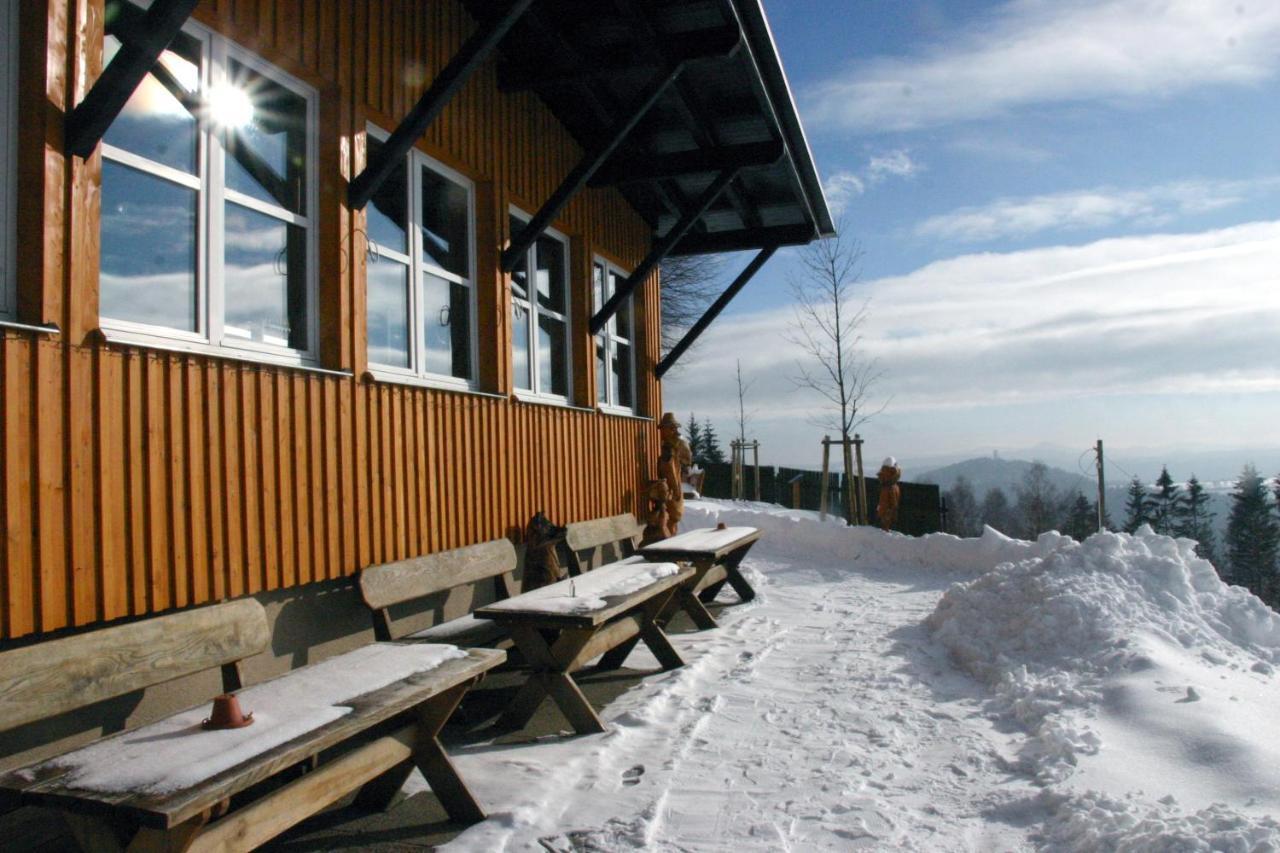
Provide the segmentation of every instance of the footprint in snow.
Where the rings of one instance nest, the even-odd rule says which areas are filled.
[[[642,765],[635,765],[622,773],[622,784],[625,786],[633,786],[639,784],[641,778],[645,772],[645,767]]]
[[[1193,687],[1186,687],[1186,694],[1182,699],[1178,699],[1176,703],[1190,703],[1199,701],[1201,697],[1198,691]]]

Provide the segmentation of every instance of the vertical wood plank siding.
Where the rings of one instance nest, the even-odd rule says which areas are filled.
[[[378,383],[365,379],[363,218],[344,209],[345,183],[363,162],[365,121],[389,127],[402,117],[475,26],[454,0],[358,0],[347,5],[301,0],[204,0],[195,18],[318,88],[321,100],[320,341],[322,366],[350,372],[350,377],[102,342],[96,328],[100,155],[81,164],[62,155],[60,106],[81,96],[101,65],[102,0],[48,0],[23,4],[22,103],[37,117],[21,141],[20,320],[58,323],[61,336],[0,329],[0,638],[13,638],[348,575],[367,565],[519,533],[532,512],[542,509],[560,523],[637,509],[658,448],[652,421],[517,401],[510,396],[507,294],[495,266],[508,203],[537,206],[580,157],[580,149],[533,95],[500,95],[492,62],[478,72],[424,137],[423,150],[476,180],[479,227],[481,325],[481,372],[488,396]],[[585,249],[635,265],[649,246],[648,228],[613,191],[587,190],[570,204],[556,225]],[[652,377],[658,338],[658,290],[653,280],[637,306],[637,406],[646,416],[661,412],[660,386]],[[575,388],[595,388],[583,299],[575,303]],[[590,287],[578,263],[573,286]]]

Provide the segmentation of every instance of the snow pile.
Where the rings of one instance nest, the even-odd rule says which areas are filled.
[[[254,724],[240,729],[204,730],[201,725],[211,709],[208,703],[121,735],[104,740],[24,771],[33,779],[49,766],[67,770],[64,787],[108,793],[129,791],[157,795],[183,790],[293,739],[351,713],[351,708],[343,703],[419,673],[434,669],[447,661],[465,657],[466,653],[451,645],[376,643],[237,692],[242,712],[253,714]]]
[[[987,526],[979,538],[963,539],[943,532],[914,538],[869,527],[848,527],[842,519],[830,515],[823,523],[815,511],[787,510],[770,504],[732,503],[706,500],[686,503],[682,526],[686,530],[701,527],[714,527],[717,523],[754,527],[764,534],[751,553],[786,559],[802,570],[809,563],[827,566],[834,564],[846,566],[850,572],[908,566],[971,574],[987,571],[999,563],[1046,555],[1074,540],[1057,533],[1047,533],[1034,543],[1012,539]]]
[[[1105,853],[1111,851],[1130,851],[1134,853],[1168,851],[1236,851],[1249,852],[1275,851],[1280,843],[1280,824],[1268,817],[1252,818],[1241,815],[1221,805],[1212,805],[1191,815],[1179,814],[1172,801],[1152,806],[1095,793],[1080,796],[1062,796],[1050,794],[1043,797],[1053,814],[1041,837],[1041,850],[1047,853]]]
[[[1027,769],[1047,779],[1064,778],[1078,755],[1095,753],[1101,745],[1097,735],[1063,710],[1101,703],[1108,677],[1154,668],[1153,656],[1161,645],[1189,651],[1214,664],[1232,663],[1265,674],[1280,660],[1280,617],[1247,591],[1221,582],[1212,565],[1194,554],[1194,542],[1156,535],[1146,526],[1136,534],[1098,534],[1081,543],[1059,536],[1045,555],[1000,565],[974,580],[952,587],[927,622],[961,668],[993,687],[1004,708],[1035,735],[1021,755]]]

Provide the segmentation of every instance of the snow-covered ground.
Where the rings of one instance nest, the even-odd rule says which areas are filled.
[[[704,501],[687,504],[686,528],[723,522],[761,527],[765,534],[746,564],[760,594],[754,602],[723,611],[719,630],[673,637],[689,665],[649,678],[603,710],[612,731],[598,736],[549,738],[520,747],[474,746],[454,751],[458,766],[492,815],[448,845],[453,850],[1096,850],[1280,850],[1280,740],[1280,617],[1239,588],[1226,587],[1186,543],[1144,532],[1095,536],[1082,544],[1051,533],[1033,543],[1010,540],[993,531],[970,541],[944,535],[915,538],[817,521],[813,514],[763,506]]]

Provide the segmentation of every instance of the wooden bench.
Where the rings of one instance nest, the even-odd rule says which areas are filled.
[[[693,568],[626,560],[477,609],[475,616],[496,622],[510,635],[532,670],[529,677],[498,721],[499,728],[522,728],[548,696],[554,700],[578,733],[603,732],[606,727],[570,676],[598,656],[603,655],[599,669],[619,668],[637,641],[645,642],[665,670],[683,666],[683,660],[671,645],[657,621],[671,599],[694,575]]]
[[[504,599],[519,592],[513,579],[518,556],[511,542],[504,538],[465,547],[366,568],[360,573],[359,586],[363,600],[373,613],[375,636],[384,642],[395,639],[390,608],[465,585],[491,579],[495,581],[495,598]],[[468,614],[399,638],[405,640],[444,643],[465,647],[492,646],[508,638],[496,623]]]
[[[733,588],[743,602],[753,600],[755,592],[739,569],[740,564],[761,534],[758,529],[751,527],[722,527],[694,529],[640,548],[641,557],[650,560],[672,560],[693,565],[697,574],[691,589],[703,603],[712,601],[726,582]]]
[[[373,644],[237,692],[245,712],[256,712],[253,726],[210,732],[200,726],[210,707],[207,702],[160,721],[107,738],[0,776],[0,798],[61,811],[84,850],[248,850],[358,790],[369,805],[388,805],[414,767],[420,768],[452,819],[474,823],[485,816],[441,748],[437,734],[469,686],[504,659],[504,652],[411,644]],[[245,599],[50,641],[0,654],[0,726],[12,728],[219,666],[227,691],[241,687],[240,661],[265,650],[270,639],[265,612],[257,601]]]
[[[631,513],[567,524],[565,539],[571,574],[577,575],[603,564],[646,562],[648,558],[637,552],[643,550],[639,545],[644,528]],[[698,585],[702,578],[700,573],[694,580],[676,591],[666,611],[658,619],[664,626],[676,606],[683,608],[698,628],[704,630],[717,627],[716,621],[696,594],[706,584]],[[652,562],[676,561],[665,557]]]
[[[565,546],[568,553],[568,567],[571,575],[579,575],[597,566],[628,560],[634,562],[642,560],[636,554],[644,527],[631,513],[567,524],[565,534]]]

